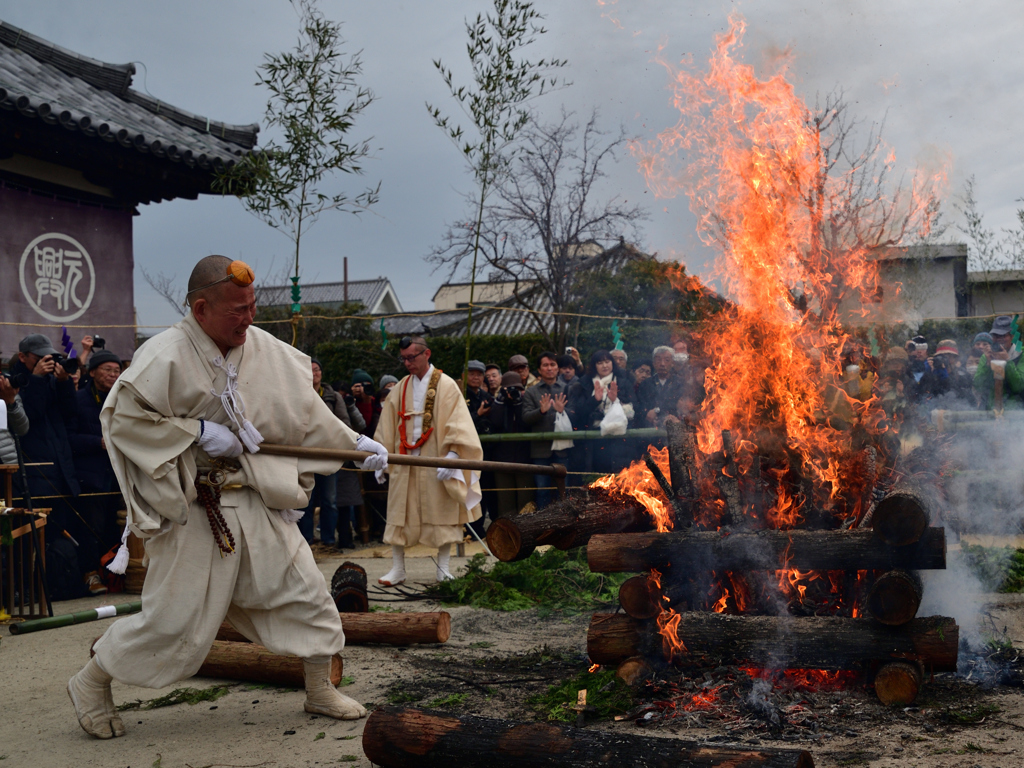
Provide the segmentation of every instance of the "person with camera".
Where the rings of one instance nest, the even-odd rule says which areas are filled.
[[[995,392],[997,379],[1002,381],[1002,406],[1014,409],[1021,408],[1020,399],[1024,390],[1024,357],[1013,341],[1013,318],[1009,316],[997,316],[989,332],[992,339],[991,350],[980,358],[973,382],[975,390],[980,400],[981,406],[987,410],[992,410],[997,407]]]
[[[50,497],[38,505],[52,508],[47,521],[49,533],[47,537],[49,597],[56,600],[69,599],[81,596],[86,572],[77,558],[79,546],[91,533],[77,514],[73,498],[79,496],[80,490],[66,426],[77,418],[77,404],[74,386],[70,374],[77,368],[77,359],[69,359],[54,349],[46,335],[32,334],[20,340],[18,358],[13,360],[10,368],[12,384],[17,385],[31,428],[20,441],[26,463],[38,466],[27,466],[28,492],[34,497]],[[103,589],[96,576],[89,589]]]
[[[18,463],[17,453],[14,436],[21,438],[29,431],[30,423],[24,409],[18,390],[7,376],[0,374],[0,398],[4,403],[7,417],[7,429],[0,429],[0,463],[13,465]]]
[[[521,373],[509,370],[502,377],[501,386],[490,407],[488,415],[491,434],[506,434],[521,433],[529,431],[523,419],[524,389]],[[527,474],[495,471],[494,476],[496,491],[498,517],[515,517],[527,504],[535,501],[534,478]],[[531,464],[529,443],[521,441],[504,441],[494,444],[493,461]]]
[[[117,355],[103,348],[92,353],[88,358],[89,377],[88,384],[76,393],[77,407],[77,418],[68,424],[68,434],[80,486],[84,494],[100,494],[81,497],[78,502],[78,509],[92,533],[79,540],[78,556],[89,590],[93,595],[107,592],[99,576],[101,556],[118,542],[121,531],[117,521],[117,510],[120,506],[117,481],[108,455],[100,421],[100,413],[108,393],[121,373],[121,360]]]
[[[430,364],[431,351],[425,339],[415,336],[401,338],[398,356],[408,372],[385,401],[375,437],[389,452],[430,457],[480,461],[484,454],[462,392],[455,381]],[[387,523],[383,541],[392,545],[393,565],[391,570],[377,581],[385,586],[398,585],[406,580],[404,549],[418,543],[437,548],[436,574],[438,581],[453,579],[449,569],[451,545],[464,540],[463,525],[479,518],[481,495],[478,472],[445,467],[429,468],[396,465],[389,467],[390,485],[388,493]]]

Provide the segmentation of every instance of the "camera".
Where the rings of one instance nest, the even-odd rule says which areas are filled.
[[[522,399],[522,390],[518,387],[511,386],[513,387],[503,387],[502,392],[506,401],[511,404],[514,405],[518,404]]]
[[[105,339],[99,336],[94,336],[92,350],[100,350],[105,349]]]
[[[58,353],[51,356],[54,362],[60,365],[69,375],[73,375],[77,370],[78,372],[80,362],[78,358],[69,358],[60,353]]]
[[[8,374],[3,374],[13,388],[18,389],[28,386],[30,373],[24,371],[20,371]]]

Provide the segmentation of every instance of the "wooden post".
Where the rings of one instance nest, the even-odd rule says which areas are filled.
[[[445,643],[451,635],[451,617],[446,611],[436,612],[392,613],[341,613],[341,619],[347,645],[380,644],[398,646]],[[217,640],[237,642],[249,642],[249,640],[225,620],[218,631]]]

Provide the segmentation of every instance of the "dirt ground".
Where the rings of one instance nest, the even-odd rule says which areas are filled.
[[[345,765],[370,766],[360,747],[364,721],[340,722],[302,712],[303,692],[234,682],[217,701],[123,711],[128,735],[107,742],[90,738],[79,728],[65,690],[66,682],[86,661],[90,644],[110,623],[106,620],[19,636],[0,629],[0,668],[3,672],[3,702],[0,708],[0,766],[136,768],[238,768]],[[712,670],[651,695],[656,699],[675,696],[676,708],[640,707],[622,721],[586,722],[586,727],[712,742],[801,747],[811,752],[818,767],[850,766],[944,768],[1005,768],[1024,764],[1024,688],[996,684],[991,669],[979,664],[971,679],[942,675],[927,685],[914,708],[884,708],[863,683],[842,691],[773,690],[766,709],[749,706],[750,680],[726,668]],[[452,607],[452,636],[447,644],[403,649],[352,645],[344,651],[346,692],[370,708],[387,703],[403,703],[495,717],[534,719],[540,716],[527,699],[586,669],[585,640],[589,617],[542,616],[535,610],[507,613]],[[1012,595],[990,595],[988,612],[1017,648],[1024,646],[1024,600]],[[385,549],[364,549],[358,556],[322,558],[319,565],[328,580],[344,558],[365,566],[372,583],[390,567]],[[196,678],[159,691],[113,684],[114,700],[120,705],[149,701],[184,686],[207,688],[225,681]],[[139,598],[131,594],[58,603],[54,613],[65,613]],[[410,584],[433,582],[434,566],[429,557],[408,558]],[[710,708],[682,709],[690,694],[718,687],[719,702]],[[387,603],[374,599],[382,608],[410,611],[438,610],[432,601]],[[453,557],[453,571],[466,561]]]

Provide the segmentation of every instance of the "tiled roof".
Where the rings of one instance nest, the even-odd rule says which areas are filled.
[[[513,296],[498,303],[491,307],[475,309],[473,313],[473,333],[479,335],[518,335],[538,332],[537,321],[529,311],[520,311],[525,308],[538,312],[550,312],[552,308],[549,297],[538,285],[525,290],[519,299]],[[467,310],[460,309],[438,314],[432,314],[419,318],[395,318],[384,321],[390,334],[407,334],[418,333],[439,336],[464,336]],[[614,275],[629,262],[653,258],[627,244],[621,243],[596,255],[581,260],[577,272],[600,268],[607,269]],[[539,319],[547,331],[551,326],[551,315],[540,315]]]
[[[374,311],[381,300],[389,290],[393,291],[387,278],[380,277],[370,280],[349,280],[348,285],[348,301],[352,303],[358,302],[370,311]],[[340,304],[344,303],[344,282],[304,284],[300,282],[301,290],[301,303],[308,306]],[[283,286],[265,286],[256,288],[257,303],[262,307],[291,306],[291,285]]]
[[[186,165],[207,169],[223,164],[231,164],[255,145],[258,125],[238,126],[210,120],[162,102],[130,88],[135,70],[134,64],[117,65],[101,62],[70,51],[4,22],[0,22],[0,110],[12,111],[92,138]]]

